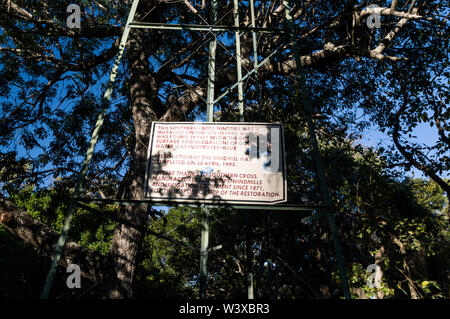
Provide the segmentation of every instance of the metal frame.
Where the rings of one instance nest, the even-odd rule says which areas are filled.
[[[209,208],[203,206],[202,211],[202,223],[201,238],[199,274],[200,279],[199,288],[199,295],[200,299],[206,299],[207,281],[207,261],[208,255],[209,233],[209,227],[210,223],[209,221],[210,213]],[[216,37],[213,37],[209,43],[208,75],[207,100],[207,122],[214,122],[214,100],[215,78],[215,68],[217,41]],[[210,24],[213,25],[217,22],[217,16],[218,4],[217,0],[211,0]]]
[[[298,46],[295,35],[294,26],[287,0],[283,0],[288,29],[262,28],[256,27],[254,11],[255,1],[250,0],[251,27],[240,27],[238,12],[239,0],[234,0],[234,26],[215,25],[217,19],[218,1],[214,0],[210,1],[211,8],[210,25],[182,24],[170,24],[135,22],[134,17],[140,0],[133,0],[132,4],[120,42],[119,51],[116,57],[103,98],[103,108],[98,117],[84,161],[65,218],[62,230],[59,237],[48,274],[41,295],[41,299],[47,299],[52,285],[57,266],[61,257],[77,202],[106,203],[122,205],[182,206],[201,207],[203,212],[200,254],[200,299],[206,299],[207,271],[207,262],[208,252],[216,249],[216,246],[208,250],[209,232],[209,208],[226,207],[247,210],[255,209],[262,210],[307,211],[318,211],[318,214],[302,219],[302,221],[310,221],[319,217],[326,216],[332,233],[337,262],[345,298],[351,298],[343,258],[338,232],[332,206],[331,194],[327,184],[317,140],[305,83],[305,76],[301,64]],[[235,88],[238,87],[238,105],[241,123],[244,119],[243,88],[243,81],[253,74],[258,75],[258,68],[264,64],[282,48],[276,49],[260,63],[258,59],[256,33],[288,33],[290,37],[296,61],[302,99],[302,106],[305,111],[308,127],[311,145],[316,162],[322,199],[326,206],[278,205],[263,206],[259,205],[229,205],[225,204],[209,205],[201,205],[189,203],[155,202],[148,200],[118,200],[112,199],[104,200],[80,198],[84,191],[83,185],[105,115],[110,103],[115,80],[120,63],[131,28],[171,30],[183,30],[213,32],[235,32],[235,37],[237,68],[237,83],[228,88],[216,99],[214,98],[215,60],[217,41],[215,36],[209,42],[208,78],[207,91],[207,121],[214,121],[214,105]],[[252,70],[242,77],[242,70],[240,44],[240,31],[252,31],[254,62]],[[248,283],[248,297],[253,299],[253,286],[251,274],[249,274]]]
[[[245,27],[241,27],[238,25],[233,26],[221,25],[211,25],[211,26],[199,24],[167,24],[161,23],[139,22],[134,22],[130,24],[130,27],[135,28],[151,29],[170,30],[185,30],[194,31],[217,32],[221,32],[232,31],[236,32],[243,31],[248,31],[262,33],[284,33],[288,34],[288,30],[283,29],[269,28]]]
[[[324,170],[320,151],[315,131],[315,126],[313,120],[313,116],[310,105],[310,101],[306,87],[305,73],[301,64],[301,62],[299,50],[295,35],[294,24],[290,11],[289,5],[287,0],[283,0],[283,5],[285,9],[285,14],[290,32],[291,44],[294,50],[294,54],[297,68],[297,75],[299,81],[303,108],[305,112],[309,134],[310,143],[313,150],[314,157],[319,180],[320,191],[322,199],[327,207],[326,213],[333,239],[333,243],[336,253],[337,266],[339,270],[344,295],[346,299],[351,299],[351,298],[345,266],[343,258],[343,254],[333,209],[333,202],[331,196],[331,192],[328,185]]]
[[[144,205],[149,206],[177,207],[210,208],[228,208],[248,210],[278,211],[309,211],[307,212],[327,210],[327,206],[306,205],[288,204],[263,205],[259,204],[234,204],[224,203],[210,204],[187,202],[159,201],[153,201],[149,199],[137,200],[102,199],[98,199],[77,197],[73,197],[72,200],[79,202],[83,202],[97,204],[131,205],[136,206]]]
[[[83,193],[83,185],[94,150],[99,136],[99,132],[103,124],[105,116],[111,100],[115,80],[120,63],[128,38],[130,30],[130,25],[134,18],[139,2],[139,0],[134,0],[120,41],[119,50],[112,68],[107,86],[103,98],[103,107],[97,118],[97,121],[93,132],[91,138],[90,144],[84,159],[77,183],[76,183],[73,194],[75,198],[79,196]],[[62,229],[56,247],[55,252],[52,258],[50,269],[47,275],[41,295],[41,299],[48,299],[49,294],[53,283],[54,276],[56,272],[57,266],[62,255],[63,250],[72,219],[75,206],[75,201],[71,198],[69,205],[64,221]]]

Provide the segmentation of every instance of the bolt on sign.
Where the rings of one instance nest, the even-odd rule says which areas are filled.
[[[153,122],[150,136],[146,176],[145,198],[157,201],[168,201],[192,203],[220,204],[275,204],[287,201],[285,158],[283,129],[282,124],[276,123],[208,122]]]

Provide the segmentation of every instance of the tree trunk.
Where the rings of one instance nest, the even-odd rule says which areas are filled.
[[[392,234],[390,234],[391,238],[392,241],[399,247],[399,251],[402,256],[402,268],[404,269],[399,269],[400,271],[407,281],[408,288],[410,292],[411,299],[421,299],[421,297],[415,287],[412,278],[409,266],[408,264],[406,252],[404,244],[395,236]]]
[[[131,105],[135,129],[135,140],[134,157],[130,164],[131,177],[126,194],[126,198],[135,200],[144,199],[144,189],[147,149],[152,121],[157,120],[157,116],[152,107],[151,99],[156,93],[156,86],[152,84],[154,80],[149,70],[148,55],[145,51],[139,39],[134,39],[129,41],[128,50],[128,66],[130,70],[130,77],[129,82],[131,101]],[[130,224],[121,224],[116,228],[110,250],[110,254],[113,260],[113,279],[109,293],[109,298],[133,298],[133,292],[132,286],[136,267],[136,257],[141,245],[147,220],[147,206],[123,206],[119,216]]]

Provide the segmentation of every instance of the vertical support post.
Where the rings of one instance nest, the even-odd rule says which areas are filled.
[[[209,233],[209,208],[202,206],[202,222],[201,220],[202,227],[201,237],[200,258],[200,276],[199,295],[200,299],[206,299],[207,281],[207,261],[208,255]],[[214,97],[215,75],[215,70],[216,48],[217,44],[215,36],[209,42],[208,74],[207,103],[207,122],[214,122]],[[210,24],[213,25],[217,22],[217,14],[218,4],[217,0],[211,0],[210,5]]]
[[[253,56],[254,54],[254,66],[255,72],[257,75],[258,64],[259,60],[258,62],[257,43],[257,32],[252,30]],[[251,24],[252,28],[256,28],[255,14],[254,7],[254,0],[250,0],[250,8],[251,20]]]
[[[240,33],[238,29],[235,33],[236,56],[237,64],[238,97],[239,117],[240,122],[244,122],[245,120],[244,112],[243,95],[242,68],[242,61],[240,41]],[[248,212],[244,212],[245,216],[246,238],[246,258],[247,286],[247,293],[248,299],[254,299],[253,283],[252,262],[252,258],[251,247],[249,237],[249,232],[250,222]],[[239,19],[239,5],[238,0],[234,0],[234,18],[235,26],[239,27],[240,24]],[[252,0],[250,4],[252,13],[252,26],[254,26],[254,4]],[[252,30],[253,40],[254,49],[255,51],[256,39],[256,33]],[[256,54],[255,67],[257,64],[257,56]]]
[[[127,19],[124,31],[122,35],[119,47],[119,51],[116,57],[102,101],[103,105],[103,109],[98,116],[91,138],[90,144],[85,156],[79,176],[72,195],[73,198],[78,198],[83,192],[83,185],[94,150],[99,137],[99,132],[103,124],[107,109],[108,109],[112,95],[115,80],[120,63],[126,44],[130,30],[130,25],[133,21],[139,0],[134,0]],[[56,272],[57,266],[60,260],[70,227],[71,222],[73,218],[73,214],[75,207],[75,200],[71,199],[69,205],[64,221],[63,225],[50,266],[50,269],[47,275],[41,295],[41,299],[47,299],[49,295],[53,282],[54,276]]]
[[[333,209],[333,204],[330,190],[327,183],[323,165],[313,122],[309,98],[307,93],[305,75],[301,63],[299,50],[294,31],[294,25],[287,0],[283,0],[283,5],[285,9],[285,14],[290,32],[291,44],[293,48],[297,69],[297,73],[300,86],[303,109],[304,109],[307,122],[310,141],[313,151],[317,172],[318,173],[321,196],[324,203],[328,208],[326,214],[333,238],[333,242],[335,250],[338,270],[339,270],[344,295],[346,299],[351,299],[351,298],[345,266],[343,258],[343,254]]]
[[[238,104],[240,121],[243,122],[244,120],[244,114],[243,93],[242,70],[242,59],[241,54],[240,35],[240,31],[236,29],[235,34],[236,58],[237,68],[237,72],[238,94]],[[234,11],[233,9],[234,17],[234,22],[236,27],[239,27],[239,7],[238,0],[234,0]]]
[[[254,299],[253,274],[253,253],[252,248],[251,241],[249,238],[251,226],[251,221],[249,217],[249,212],[243,212],[247,215],[245,215],[246,239],[246,261],[247,283],[247,293],[248,299]]]
[[[215,68],[216,50],[217,42],[215,36],[209,41],[209,48],[208,71],[207,104],[207,121],[212,122],[214,121],[213,117],[214,113],[214,97],[215,75]],[[217,0],[211,0],[210,5],[210,24],[213,25],[217,22],[217,12],[218,4]]]
[[[261,89],[259,81],[258,72],[259,65],[257,47],[257,33],[256,31],[252,31],[252,38],[253,50],[254,62],[253,69],[254,67],[256,82],[257,80],[256,86],[259,87],[260,94],[261,96]],[[254,0],[250,0],[251,27],[256,28],[255,12],[255,8]],[[259,102],[259,107],[258,120],[262,122],[261,106]]]
[[[201,237],[200,260],[200,288],[199,286],[200,299],[206,299],[207,277],[207,260],[208,256],[209,234],[209,209],[203,206],[202,207],[202,226]]]

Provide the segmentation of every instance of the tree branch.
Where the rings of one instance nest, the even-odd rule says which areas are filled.
[[[359,15],[360,18],[374,14],[377,15],[390,16],[394,16],[407,19],[422,20],[433,22],[440,24],[444,23],[431,17],[427,17],[417,14],[417,10],[416,12],[408,12],[396,11],[389,8],[383,7],[376,7],[374,8],[367,8],[361,11]]]
[[[6,229],[27,243],[33,246],[49,258],[53,253],[59,234],[48,226],[35,219],[6,199],[0,198],[0,223]],[[79,265],[83,276],[94,281],[101,280],[109,267],[110,262],[108,257],[97,252],[81,246],[73,242],[67,242],[64,249],[60,264],[61,266],[66,267],[70,264],[75,264]]]
[[[378,46],[374,49],[370,51],[370,56],[378,59],[383,60],[385,56],[382,53],[392,42],[397,33],[402,29],[404,25],[408,22],[409,18],[405,17],[400,20],[397,24],[395,28],[388,33]],[[415,8],[411,10],[414,15],[416,13],[418,9]]]
[[[74,38],[80,38],[84,37],[91,38],[103,38],[116,36],[120,36],[123,31],[123,27],[113,26],[107,26],[103,25],[99,26],[91,26],[91,23],[86,23],[81,29],[71,29],[60,25],[52,19],[35,19],[32,14],[23,8],[20,7],[12,1],[8,0],[4,0],[0,5],[0,11],[14,16],[23,21],[34,24],[37,28],[33,30],[28,30],[27,33],[32,34],[37,34],[43,36],[50,36],[54,37],[63,36]]]
[[[394,116],[394,122],[393,131],[392,135],[394,144],[405,159],[412,165],[416,168],[423,172],[441,187],[444,192],[446,192],[448,198],[450,199],[450,185],[437,175],[435,171],[427,165],[419,162],[414,158],[414,154],[408,151],[405,146],[400,143],[400,118],[401,114],[405,111],[407,103],[406,91],[404,94],[404,100],[403,104],[398,111]]]

